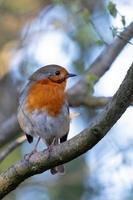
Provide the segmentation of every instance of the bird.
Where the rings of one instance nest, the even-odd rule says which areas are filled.
[[[67,81],[68,78],[76,76],[76,75],[67,71],[64,67],[55,64],[51,64],[40,68],[36,71],[29,77],[28,82],[20,94],[19,99],[18,113],[17,115],[20,126],[23,131],[24,132],[29,143],[33,142],[34,137],[38,137],[37,142],[31,154],[37,151],[37,147],[40,139],[44,142],[50,152],[51,147],[57,144],[62,143],[66,141],[68,136],[70,124],[69,107],[67,99],[65,90]],[[62,164],[51,169],[50,170],[53,175],[57,173],[64,173],[64,167]]]

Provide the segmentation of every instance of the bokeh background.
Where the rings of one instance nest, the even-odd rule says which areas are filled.
[[[101,0],[75,0],[71,1],[61,0],[25,0],[21,1],[15,0],[0,0],[0,96],[0,122],[1,124],[8,119],[16,112],[18,103],[18,96],[21,89],[26,83],[28,76],[40,67],[52,63],[64,66],[70,71],[78,74],[77,78],[69,81],[67,88],[69,88],[76,83],[84,72],[108,44],[114,40],[115,28],[120,32],[124,25],[120,17],[124,16],[127,26],[133,19],[133,2],[130,0],[112,0],[117,7],[118,12],[115,17],[111,16],[108,9],[109,1]],[[130,106],[121,118],[109,132],[93,149],[77,159],[66,164],[66,174],[63,176],[53,176],[48,172],[30,178],[23,182],[17,189],[6,196],[3,200],[28,200],[32,199],[43,200],[117,200],[133,200],[133,147],[133,108]],[[118,88],[132,62],[133,54],[133,45],[128,43],[124,49],[113,63],[110,69],[98,82],[93,89],[94,96],[112,96]],[[77,108],[72,108],[72,111],[80,113],[80,115],[72,120],[69,138],[77,134],[86,127],[91,120],[100,112],[102,108],[97,109],[84,107],[81,106]],[[6,169],[12,164],[23,157],[24,155],[32,150],[33,146],[25,142],[8,156],[0,165],[0,172]],[[40,149],[44,148],[44,144],[40,144]]]

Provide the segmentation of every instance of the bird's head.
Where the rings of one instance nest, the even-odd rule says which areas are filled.
[[[66,81],[69,77],[73,77],[77,75],[70,73],[63,67],[56,65],[48,65],[39,69],[30,76],[29,80],[34,81],[44,81],[46,80],[52,83],[58,83],[56,84],[66,83]]]

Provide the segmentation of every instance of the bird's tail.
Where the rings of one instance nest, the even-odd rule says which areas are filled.
[[[57,173],[64,174],[65,170],[64,171],[64,166],[62,165],[58,165],[60,166],[57,166],[51,169],[50,171],[52,175],[55,175]]]

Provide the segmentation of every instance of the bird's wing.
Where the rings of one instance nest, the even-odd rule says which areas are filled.
[[[23,88],[20,92],[19,97],[19,105],[21,106],[23,103],[26,95],[30,86],[30,82],[28,82]]]

